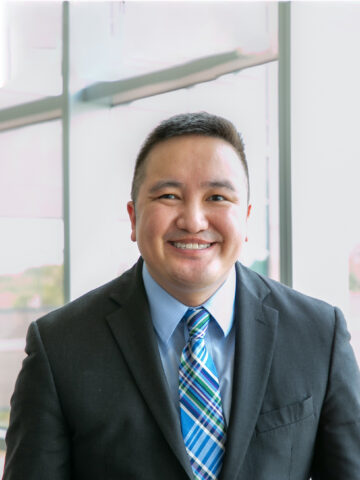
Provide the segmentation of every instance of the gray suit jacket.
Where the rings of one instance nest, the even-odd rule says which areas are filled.
[[[178,415],[170,397],[158,350],[141,275],[142,259],[133,268],[120,277],[33,323],[29,328],[25,359],[13,395],[10,425],[7,435],[7,453],[4,480],[190,480],[193,476],[183,443]],[[278,283],[261,276],[237,263],[236,338],[232,404],[221,480],[332,480],[360,480],[360,386],[359,373],[341,312],[325,303],[300,294]]]

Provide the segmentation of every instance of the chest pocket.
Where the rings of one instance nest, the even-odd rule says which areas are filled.
[[[256,427],[257,433],[262,433],[299,422],[314,414],[313,407],[313,400],[311,396],[301,401],[273,410],[260,414]]]

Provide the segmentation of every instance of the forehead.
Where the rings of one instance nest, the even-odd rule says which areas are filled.
[[[231,176],[245,176],[244,168],[238,153],[231,144],[222,139],[214,137],[210,137],[202,135],[185,135],[165,140],[155,145],[148,155],[146,162],[146,177],[180,175],[186,177],[203,177],[209,175],[214,176],[218,173],[222,175]]]

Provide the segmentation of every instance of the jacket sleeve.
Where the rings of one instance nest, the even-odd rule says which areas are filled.
[[[337,480],[341,479],[352,480],[359,480],[360,476],[360,378],[359,369],[353,351],[349,342],[350,336],[346,328],[346,324],[341,311],[335,308],[335,326],[332,349],[332,356],[330,366],[326,396],[322,408],[313,465],[312,480]]]
[[[54,380],[37,324],[33,322],[29,327],[25,350],[27,354],[16,382],[15,389],[11,401],[10,423],[6,438],[7,447],[3,480],[70,480],[70,448],[69,434],[59,401]]]

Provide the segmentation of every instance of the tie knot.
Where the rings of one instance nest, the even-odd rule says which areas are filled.
[[[189,336],[191,340],[204,338],[206,334],[209,323],[210,318],[210,314],[203,308],[195,309],[189,308],[186,313],[184,317],[186,321],[189,333]]]

